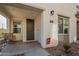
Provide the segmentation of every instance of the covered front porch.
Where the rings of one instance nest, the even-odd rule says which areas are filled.
[[[42,33],[42,27],[43,23],[41,18],[41,14],[43,10],[41,9],[36,8],[29,6],[21,4],[0,4],[0,14],[4,17],[6,18],[7,26],[5,30],[2,26],[1,34],[3,34],[0,39],[0,53],[1,56],[20,56],[18,55],[23,56],[46,56],[50,54],[42,48],[44,43],[42,40],[43,40],[42,37],[41,33],[42,35],[43,31]],[[9,41],[7,42],[5,42],[5,39]],[[13,43],[10,41],[14,41]],[[2,41],[3,39],[3,42],[1,42]]]
[[[0,8],[1,14],[2,15],[5,17],[6,17],[7,21],[7,30],[6,28],[4,32],[3,30],[4,35],[5,33],[9,35],[7,36],[12,36],[10,38],[12,37],[16,37],[11,40],[17,41],[20,42],[18,41],[25,42],[29,42],[38,41],[41,45],[41,31],[42,33],[41,26],[41,14],[43,10],[41,9],[40,9],[33,7],[22,4],[0,4]],[[5,38],[8,39],[9,39],[9,38]]]

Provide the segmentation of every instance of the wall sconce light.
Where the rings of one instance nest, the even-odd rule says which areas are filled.
[[[54,10],[50,11],[50,14],[53,15],[54,15]]]
[[[75,15],[76,18],[79,18],[79,11],[77,11],[77,13]]]
[[[75,17],[78,18],[79,18],[79,14],[76,14]]]

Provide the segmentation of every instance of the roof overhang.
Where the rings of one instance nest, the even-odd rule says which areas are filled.
[[[42,12],[43,10],[44,9],[34,7],[29,5],[27,5],[20,3],[1,3],[0,5],[4,5],[13,6],[24,9],[28,10],[26,9],[31,10],[37,12]]]

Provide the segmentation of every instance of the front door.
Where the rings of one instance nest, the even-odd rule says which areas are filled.
[[[34,40],[34,20],[32,19],[27,19],[27,40],[29,41],[30,40]]]
[[[79,21],[77,21],[77,40],[79,40]]]

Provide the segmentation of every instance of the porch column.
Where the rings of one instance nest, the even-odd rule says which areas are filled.
[[[27,38],[26,40],[27,37],[25,36],[27,35],[26,32],[27,34],[26,29],[26,25],[27,27],[26,22],[26,18],[23,18],[22,25],[22,32],[23,42],[26,42]]]
[[[12,23],[12,19],[13,21],[12,17],[8,17],[8,21],[9,33],[13,32],[11,30],[12,26],[11,28]]]
[[[46,28],[49,27],[47,24],[48,24],[49,21],[48,20],[49,19],[49,16],[47,16],[48,14],[47,14],[47,11],[43,11],[41,15],[41,41],[40,41],[41,45],[43,48],[46,48],[46,39],[48,35],[47,33],[49,33],[47,32],[49,30]],[[47,24],[46,23],[47,23]],[[46,26],[47,25],[47,26]]]
[[[57,15],[55,14],[51,16],[50,11],[52,10],[48,9],[44,11],[43,11],[41,15],[41,44],[43,48],[52,47],[57,45],[58,43],[58,24]],[[47,44],[47,38],[50,37],[51,39],[51,40],[50,44]],[[54,23],[50,23],[50,20],[54,21],[52,22]]]
[[[7,19],[7,29],[6,33],[10,33],[11,31],[11,20],[8,16]]]

